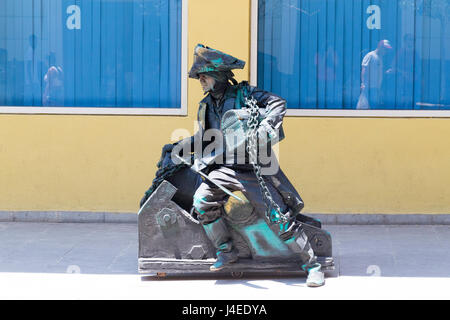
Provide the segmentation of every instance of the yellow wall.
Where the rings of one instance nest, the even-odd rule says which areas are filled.
[[[75,115],[0,115],[0,210],[137,212],[139,201],[153,178],[162,145],[168,142],[173,130],[186,127],[192,134],[198,103],[202,96],[201,89],[196,80],[188,80],[188,117],[162,116],[97,116]],[[286,140],[280,144],[280,163],[306,202],[305,212],[324,213],[450,213],[450,141],[450,119],[312,118],[290,117],[285,119]],[[190,0],[188,10],[188,66],[192,64],[192,50],[198,42],[226,52],[247,61],[246,69],[236,72],[237,80],[244,80],[249,78],[250,36],[250,1],[235,0],[209,0]]]
[[[328,118],[296,118],[288,117],[285,121],[286,140],[280,143],[280,163],[305,200],[305,212],[324,213],[450,213],[450,139],[450,119]]]

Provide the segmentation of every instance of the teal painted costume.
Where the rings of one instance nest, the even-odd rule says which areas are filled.
[[[194,61],[190,71],[189,72],[189,78],[199,79],[199,74],[209,72],[222,72],[232,77],[233,75],[231,70],[236,69],[241,69],[245,67],[245,62],[234,57],[217,50],[198,44],[194,50]]]
[[[205,146],[203,137],[206,131],[210,129],[222,130],[222,117],[228,110],[244,108],[244,98],[249,96],[257,101],[257,106],[262,110],[265,117],[260,124],[260,128],[268,127],[274,130],[282,130],[282,123],[286,110],[286,101],[277,95],[252,86],[245,82],[237,83],[231,70],[244,67],[245,62],[214,49],[209,48],[199,44],[195,49],[193,66],[189,72],[189,77],[197,79],[203,74],[207,75],[215,79],[214,88],[200,102],[197,118],[199,129],[194,136],[165,147],[165,152],[185,150],[196,151],[196,145],[200,142],[202,150]],[[279,167],[276,158],[273,153],[271,164],[276,166],[277,170],[272,174],[263,177],[273,199],[280,209],[290,219],[288,223],[280,224],[277,232],[271,242],[274,247],[283,242],[301,257],[303,264],[302,269],[308,270],[319,267],[307,238],[300,225],[295,223],[295,218],[300,216],[306,219],[312,219],[299,214],[304,205],[300,196]],[[203,226],[207,235],[217,250],[217,262],[211,267],[212,271],[220,270],[227,265],[238,260],[238,253],[233,245],[227,226],[224,222],[224,205],[229,197],[225,192],[209,181],[204,180],[195,191],[193,204],[197,218]],[[237,162],[237,157],[230,157],[226,149],[226,144],[222,143],[223,149],[210,154],[202,152],[201,155],[196,154],[195,167],[208,175],[210,179],[232,192],[241,191],[255,209],[264,212],[266,207],[257,178],[253,170],[253,166],[248,162]],[[267,224],[259,223],[244,230],[254,242],[252,246],[258,251],[258,238],[251,238],[257,228],[259,232],[270,234]],[[216,161],[219,154],[224,156],[223,162]],[[264,248],[260,248],[259,256],[264,256]],[[321,222],[313,221],[319,228]]]

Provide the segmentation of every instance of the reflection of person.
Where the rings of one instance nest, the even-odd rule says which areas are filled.
[[[35,55],[37,43],[37,38],[33,33],[28,39],[28,46],[27,50],[25,54],[25,85],[30,88],[34,89],[39,88],[40,91],[40,83],[38,65],[35,60]]]
[[[6,74],[7,56],[7,52],[4,48],[0,48],[0,104],[6,104],[6,96],[5,92],[6,88]]]
[[[403,44],[397,53],[393,63],[392,69],[389,70],[389,72],[397,72],[405,79],[413,79],[413,70],[412,65],[414,61],[412,60],[414,57],[414,38],[412,34],[405,34],[403,38]]]
[[[53,52],[49,56],[49,68],[47,72],[44,77],[44,89],[42,97],[42,105],[47,106],[60,106],[64,105],[64,77],[62,68],[56,64],[56,58]]]
[[[325,53],[317,52],[315,56],[315,64],[318,69],[318,81],[334,81],[336,78],[336,70],[338,63],[338,59],[337,54],[334,49],[332,45],[328,45]]]
[[[204,92],[207,96],[201,101],[198,113],[200,129],[195,136],[178,142],[176,148],[169,148],[165,151],[177,153],[176,149],[181,150],[180,145],[189,145],[191,151],[196,149],[194,144],[203,141],[203,136],[207,130],[215,129],[221,131],[221,118],[226,111],[243,107],[243,96],[251,95],[256,100],[259,108],[265,108],[265,119],[260,123],[258,132],[263,133],[278,130],[281,126],[284,115],[286,111],[285,100],[273,94],[248,85],[248,82],[237,83],[231,70],[244,67],[245,62],[218,51],[199,44],[195,49],[193,65],[189,73],[189,77],[199,80]],[[217,271],[238,260],[238,252],[232,242],[228,228],[223,218],[223,206],[228,199],[228,195],[222,190],[208,181],[204,181],[194,193],[194,206],[198,219],[203,226],[207,235],[217,249],[217,261],[211,266],[211,271]],[[231,191],[241,191],[255,208],[265,208],[263,196],[252,166],[248,161],[238,164],[233,156],[230,162],[229,154],[225,152],[224,162],[220,163],[208,161],[206,156],[197,158],[194,167],[207,173],[209,178]],[[281,214],[286,214],[290,208],[293,216],[297,215],[303,207],[303,201],[282,171],[277,167],[276,173],[272,176],[266,175],[268,186],[274,201],[281,206]],[[308,272],[307,285],[312,286],[319,286],[324,284],[323,274],[320,270],[321,266],[316,259],[305,234],[300,226],[292,221],[288,221],[283,230],[290,229],[298,237],[303,239],[299,245],[297,240],[291,242],[298,246],[297,251],[303,262],[302,269]],[[294,240],[291,235],[288,240]]]
[[[396,55],[393,63],[392,68],[387,71],[388,74],[393,74],[397,75],[397,80],[399,84],[400,90],[400,96],[397,101],[399,107],[406,107],[408,104],[411,105],[413,100],[412,93],[414,79],[414,75],[413,71],[415,51],[414,48],[414,38],[412,34],[405,34],[403,38],[403,42],[402,46],[399,50]]]
[[[366,54],[362,61],[361,82],[361,93],[356,109],[367,109],[379,106],[381,94],[381,87],[383,79],[383,57],[388,50],[392,48],[388,40],[381,40],[378,44],[377,49]]]
[[[327,103],[334,103],[334,99],[335,95],[334,91],[336,82],[336,76],[338,65],[338,56],[332,45],[328,44],[326,47],[326,51],[320,50],[316,53],[314,61],[317,68],[317,78],[319,82],[319,86],[323,86],[324,90],[325,98],[325,108]]]

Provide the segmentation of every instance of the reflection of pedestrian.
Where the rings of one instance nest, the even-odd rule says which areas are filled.
[[[388,50],[392,48],[388,40],[381,40],[378,44],[377,49],[366,54],[362,61],[361,82],[361,92],[359,100],[355,109],[368,109],[376,107],[380,105],[381,87],[383,79],[383,57]]]
[[[403,38],[403,44],[396,56],[394,60],[392,68],[387,71],[388,74],[395,74],[397,78],[397,81],[400,92],[399,91],[400,96],[397,100],[397,107],[404,107],[411,106],[413,102],[413,92],[414,72],[413,74],[414,66],[415,49],[414,46],[414,38],[412,34],[405,34]]]
[[[412,79],[413,75],[414,43],[414,39],[413,35],[409,34],[405,34],[403,38],[403,45],[397,53],[394,61],[393,66],[391,71],[400,73],[400,76],[405,79]]]
[[[6,104],[6,74],[7,56],[7,52],[4,48],[0,48],[0,104]]]
[[[320,50],[316,53],[315,57],[314,62],[317,68],[317,78],[319,82],[319,86],[324,90],[323,92],[325,100],[325,105],[334,103],[336,83],[336,76],[338,64],[338,57],[336,52],[334,48],[330,43],[326,47],[326,51]]]
[[[49,57],[49,68],[47,72],[44,77],[44,90],[42,96],[42,105],[47,106],[60,106],[64,105],[64,83],[63,71],[61,67],[56,65],[56,58],[53,52]]]
[[[315,64],[318,69],[318,81],[334,81],[336,78],[336,70],[338,63],[338,58],[336,53],[334,49],[331,45],[328,45],[325,53],[321,53],[323,52],[318,52],[315,56]]]
[[[42,62],[37,59],[36,52],[40,52],[37,49],[38,44],[38,40],[36,35],[32,34],[29,38],[29,45],[26,51],[24,59],[25,61],[25,96],[31,99],[31,101],[25,101],[26,104],[35,104],[36,100],[32,101],[34,96],[34,99],[40,95],[41,85],[41,80],[40,75],[42,64]]]

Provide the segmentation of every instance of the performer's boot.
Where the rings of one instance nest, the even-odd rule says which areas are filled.
[[[233,247],[230,234],[226,225],[222,218],[220,218],[209,224],[204,224],[203,227],[208,237],[211,241],[217,250],[217,259],[215,263],[210,267],[210,271],[218,271],[224,268],[228,265],[237,261],[238,259],[238,255],[236,251]]]
[[[288,231],[280,235],[280,237],[293,252],[296,252],[304,263],[300,268],[307,273],[307,279],[306,283],[308,287],[316,287],[324,285],[325,281],[324,278],[324,274],[321,270],[321,264],[317,262],[317,259],[313,251],[306,235],[301,226],[297,223],[293,223],[290,227]]]
[[[306,283],[308,287],[319,287],[324,285],[325,283],[324,274],[321,270],[321,266],[318,262],[302,266],[302,268],[306,273],[307,271],[307,278]]]

